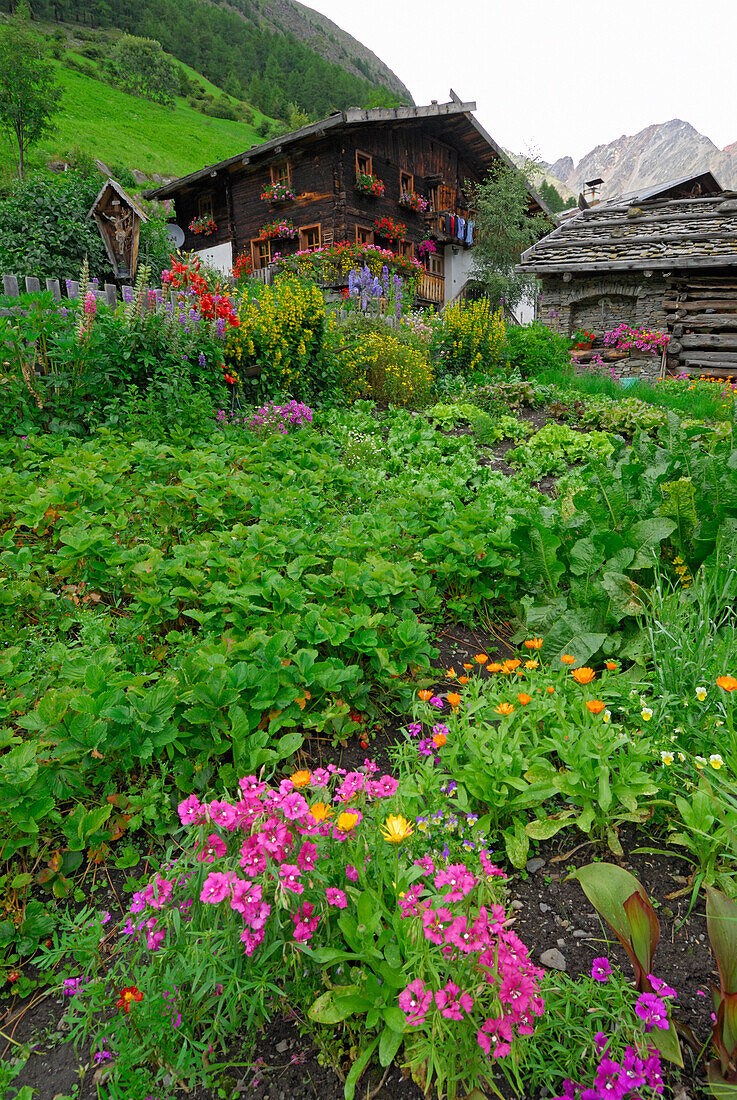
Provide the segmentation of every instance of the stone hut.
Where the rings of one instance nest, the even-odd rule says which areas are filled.
[[[737,193],[724,191],[709,172],[590,205],[581,195],[578,209],[522,255],[519,270],[537,277],[542,284],[537,307],[538,320],[566,337],[583,328],[598,336],[593,351],[579,354],[584,360],[598,353],[606,360],[618,356],[603,348],[602,336],[624,322],[635,328],[656,329],[670,334],[667,357],[631,355],[617,364],[618,373],[653,378],[663,371],[720,377],[737,374]]]

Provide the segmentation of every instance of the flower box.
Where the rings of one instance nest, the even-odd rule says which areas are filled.
[[[288,238],[291,239],[298,237],[299,232],[298,228],[288,219],[280,219],[262,226],[259,235],[260,239]]]
[[[418,193],[414,192],[402,191],[398,201],[400,205],[419,213],[426,213],[429,209],[430,204],[428,199]]]
[[[210,235],[217,232],[217,225],[211,217],[194,218],[189,224],[188,228],[191,233],[199,235]]]
[[[391,241],[397,241],[405,239],[407,231],[406,226],[402,223],[396,222],[391,218],[386,216],[381,218],[376,219],[374,225],[377,234],[382,237]]]
[[[265,187],[260,196],[262,201],[267,202],[273,205],[279,205],[295,201],[295,196],[289,187],[282,183],[278,182]]]
[[[355,183],[355,190],[370,197],[382,197],[385,192],[385,185],[383,181],[377,177],[369,173],[357,173]]]

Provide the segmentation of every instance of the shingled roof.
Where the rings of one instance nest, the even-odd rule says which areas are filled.
[[[659,197],[634,202],[629,197],[600,204],[578,212],[522,254],[518,270],[530,274],[648,269],[663,270],[737,265],[737,193],[723,192],[717,195],[678,199]]]

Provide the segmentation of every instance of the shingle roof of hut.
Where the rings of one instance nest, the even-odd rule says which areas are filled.
[[[653,198],[643,194],[612,199],[576,213],[522,254],[519,270],[531,274],[626,270],[662,270],[737,265],[737,192],[722,192],[695,197],[667,198],[667,190],[680,180],[672,185],[661,185]]]

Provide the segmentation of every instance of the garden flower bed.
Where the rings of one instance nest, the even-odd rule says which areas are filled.
[[[439,320],[401,317],[388,333],[379,317],[334,327],[314,286],[295,282],[230,298],[183,265],[169,279],[192,305],[177,346],[231,403],[215,416],[164,373],[73,433],[18,397],[15,427],[0,440],[2,601],[0,806],[4,861],[2,1085],[11,1100],[26,1085],[45,1097],[76,1095],[231,1097],[420,1097],[594,1097],[613,1081],[621,1097],[672,1096],[732,1071],[711,1046],[709,981],[734,946],[714,929],[732,913],[737,802],[734,714],[737,482],[730,419],[733,397],[670,384],[623,394],[602,380],[526,370],[554,346],[535,330],[507,335],[502,316],[475,304]],[[118,340],[130,352],[176,322],[140,296],[122,319],[87,313],[55,319],[45,347],[83,357]],[[401,363],[401,407],[360,399],[387,387],[388,363]],[[350,405],[319,399],[322,385],[360,389]],[[708,420],[681,420],[672,410],[699,400]],[[248,367],[261,357],[269,367],[247,395]],[[52,402],[57,374],[29,382]]]

